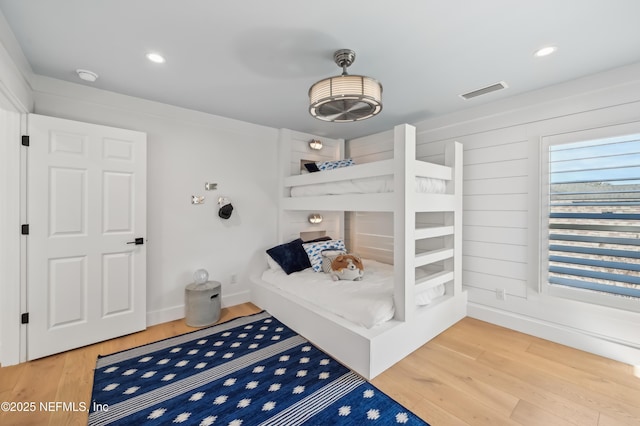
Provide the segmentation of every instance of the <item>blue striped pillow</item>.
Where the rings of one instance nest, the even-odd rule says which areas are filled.
[[[322,171],[336,169],[338,168],[351,166],[355,164],[353,160],[351,158],[347,159],[333,161],[328,161],[317,163],[316,164],[319,170]]]
[[[308,257],[312,267],[314,271],[319,272],[322,270],[322,252],[328,250],[340,250],[347,251],[343,240],[339,239],[337,240],[332,240],[319,242],[309,243],[303,243],[302,245]]]

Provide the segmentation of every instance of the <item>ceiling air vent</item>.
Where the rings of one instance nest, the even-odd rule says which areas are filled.
[[[496,91],[504,89],[508,87],[505,82],[502,81],[476,90],[464,94],[458,95],[466,100]]]

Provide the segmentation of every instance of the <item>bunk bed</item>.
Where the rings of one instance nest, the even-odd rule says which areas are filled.
[[[288,241],[302,225],[291,220],[290,212],[321,212],[325,214],[337,213],[337,228],[330,232],[344,234],[344,212],[391,212],[393,219],[393,318],[370,328],[350,321],[296,294],[284,291],[258,276],[251,277],[251,298],[253,303],[268,311],[297,332],[367,379],[371,379],[461,319],[466,315],[466,294],[461,287],[462,207],[462,145],[454,141],[446,146],[444,166],[416,160],[416,136],[414,127],[404,124],[393,128],[393,158],[316,173],[302,174],[292,166],[292,143],[296,132],[281,131],[279,156],[282,162],[281,190],[278,232],[283,243]],[[333,194],[291,197],[292,188],[349,180],[376,178],[382,176],[391,177],[391,192]],[[416,177],[444,181],[443,190],[432,192],[416,192]],[[444,285],[444,295],[425,306],[416,303],[416,294]],[[424,225],[415,219],[420,212],[443,212],[441,223]],[[436,239],[440,242],[437,248],[423,242]],[[344,155],[344,141],[338,150],[338,156]],[[420,247],[432,247],[424,252]],[[428,270],[434,264],[433,273]]]

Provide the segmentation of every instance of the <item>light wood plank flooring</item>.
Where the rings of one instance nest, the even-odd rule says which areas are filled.
[[[591,426],[640,425],[640,372],[633,367],[466,317],[455,325],[373,380],[375,385],[434,426],[477,425],[570,425]],[[0,368],[0,401],[45,402],[90,403],[93,374],[97,355],[104,355],[181,334],[193,330],[181,320],[150,327],[146,331],[14,366]],[[86,425],[88,413],[59,410],[50,412],[16,413],[0,412],[0,425]],[[223,309],[221,321],[260,311],[250,303]]]

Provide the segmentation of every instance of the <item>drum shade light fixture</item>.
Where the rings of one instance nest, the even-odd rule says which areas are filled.
[[[382,108],[381,98],[382,88],[381,84],[371,77],[347,74],[347,68],[355,61],[355,52],[348,49],[341,49],[334,52],[334,62],[343,69],[342,75],[323,79],[312,85],[309,91],[310,104],[309,109],[310,114],[320,120],[332,122],[352,122],[366,119],[378,114]]]

